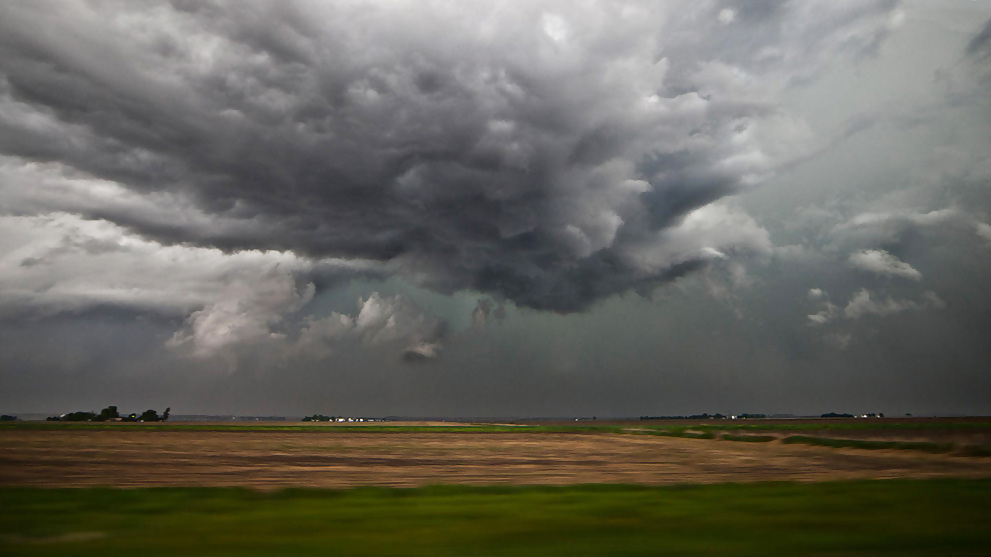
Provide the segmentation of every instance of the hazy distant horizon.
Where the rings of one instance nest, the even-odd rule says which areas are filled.
[[[260,414],[201,414],[187,413],[171,414],[167,422],[230,421],[266,421],[265,418],[273,418],[287,422],[300,421],[305,417],[320,414],[345,418],[360,418],[391,421],[435,421],[466,422],[535,421],[559,421],[563,422],[582,421],[608,422],[613,421],[641,421],[647,415],[619,416],[567,415],[558,416],[540,415],[501,416],[430,416],[374,415],[364,414],[344,415],[320,412],[297,413],[268,415]],[[720,413],[726,417],[721,420],[732,421],[790,419],[878,419],[860,417],[869,411],[836,411],[841,414],[853,414],[853,418],[836,418],[822,417],[824,413],[808,414],[767,414],[762,418],[739,418],[737,414]],[[957,414],[920,414],[906,413],[894,415],[883,413],[883,419],[906,418],[983,418],[989,416],[983,415]],[[44,421],[49,417],[60,416],[68,411],[49,413],[30,413],[0,412],[6,415],[12,415],[23,421]],[[699,412],[683,415],[674,415],[652,416],[647,421],[652,421],[704,419],[690,417],[707,413],[714,415],[721,412]],[[98,413],[100,409],[78,409],[72,411],[90,411]],[[762,414],[759,412],[745,412],[745,414]],[[708,418],[715,421],[720,419]],[[139,413],[144,410],[135,410]]]

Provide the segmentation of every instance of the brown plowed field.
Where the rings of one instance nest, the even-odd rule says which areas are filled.
[[[660,484],[784,480],[811,481],[860,478],[991,477],[991,458],[890,450],[841,449],[771,443],[752,443],[625,434],[587,433],[435,433],[229,431],[80,430],[33,430],[16,428],[0,431],[0,485],[64,487],[243,486],[265,489],[288,487],[416,486],[430,484],[541,484],[620,483]]]

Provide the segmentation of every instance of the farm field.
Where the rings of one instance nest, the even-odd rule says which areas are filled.
[[[138,551],[146,555],[283,555],[287,554],[386,555],[986,555],[991,537],[985,526],[991,514],[991,457],[986,456],[991,425],[984,421],[765,421],[734,423],[643,422],[517,425],[432,424],[363,426],[264,424],[92,424],[24,423],[0,427],[0,555],[88,555]]]
[[[26,424],[0,428],[0,486],[91,487],[229,486],[274,489],[286,487],[342,488],[360,486],[411,487],[438,484],[487,485],[523,484],[560,485],[593,483],[666,484],[771,481],[814,481],[881,478],[991,477],[991,459],[979,456],[986,449],[991,426],[977,422],[941,422],[946,427],[908,428],[880,423],[870,425],[878,429],[796,429],[804,422],[793,422],[783,431],[780,424],[748,424],[746,430],[721,431],[708,424],[656,424],[632,422],[626,424],[518,426],[307,426],[288,429],[265,425],[223,426],[168,424]],[[854,446],[816,446],[810,440],[852,440]],[[824,424],[811,420],[806,426],[821,428]]]

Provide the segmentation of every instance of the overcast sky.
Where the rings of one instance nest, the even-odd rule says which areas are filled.
[[[218,2],[0,2],[0,409],[7,413],[172,407],[172,414],[344,414],[434,416],[634,416],[709,412],[991,414],[991,70],[991,3],[983,1],[501,2]]]

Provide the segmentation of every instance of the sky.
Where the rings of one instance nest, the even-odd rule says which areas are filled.
[[[728,413],[991,414],[991,86],[991,3],[983,0],[455,2],[431,1],[59,2],[0,2],[0,410],[10,414],[172,407],[172,414],[476,416],[624,416]]]

